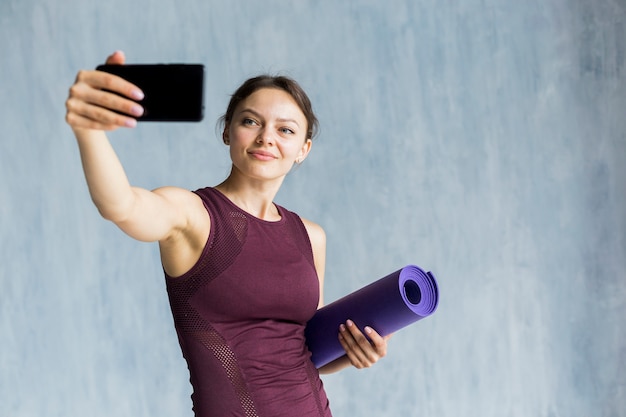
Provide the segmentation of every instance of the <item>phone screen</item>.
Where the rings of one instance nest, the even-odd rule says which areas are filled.
[[[204,66],[200,64],[132,64],[128,65],[98,65],[97,70],[108,72],[119,76],[134,84],[144,92],[144,99],[139,102],[145,110],[144,115],[136,119],[140,121],[184,122],[197,122],[203,120],[204,106],[203,102],[204,90]]]

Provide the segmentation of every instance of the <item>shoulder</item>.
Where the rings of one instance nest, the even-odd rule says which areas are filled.
[[[199,210],[204,213],[202,198],[195,192],[178,187],[170,186],[165,186],[153,190],[153,192],[178,209],[189,214]]]
[[[201,198],[195,193],[185,189],[174,187],[163,187],[154,190],[154,193],[159,195],[167,201],[179,220],[176,226],[165,239],[160,240],[161,260],[166,273],[170,276],[175,277],[180,276],[190,270],[200,257],[205,246],[211,230],[211,222]]]
[[[307,232],[312,245],[314,249],[316,248],[325,247],[326,241],[326,235],[324,229],[320,225],[302,217],[299,217],[304,225]]]
[[[325,269],[326,257],[326,235],[324,229],[319,225],[311,221],[301,217],[301,220],[304,225],[309,237],[313,254],[314,264],[319,281],[320,297],[319,299],[318,308],[324,305],[323,294]]]
[[[153,192],[158,195],[169,204],[172,210],[176,212],[177,218],[181,219],[177,229],[185,234],[194,233],[199,229],[202,236],[206,233],[206,229],[210,224],[202,198],[194,192],[186,189],[170,186],[156,188]]]

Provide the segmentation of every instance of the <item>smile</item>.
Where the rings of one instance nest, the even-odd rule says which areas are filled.
[[[257,150],[253,151],[249,151],[248,154],[249,154],[253,157],[259,160],[267,161],[272,160],[277,158],[275,155],[269,152],[260,150]]]

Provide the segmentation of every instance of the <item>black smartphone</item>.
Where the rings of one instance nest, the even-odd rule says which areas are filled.
[[[100,65],[95,69],[117,75],[134,84],[142,90],[145,97],[139,102],[144,109],[144,114],[136,120],[141,121],[178,122],[198,122],[203,119],[204,107],[204,65],[200,64],[131,64],[127,65]]]

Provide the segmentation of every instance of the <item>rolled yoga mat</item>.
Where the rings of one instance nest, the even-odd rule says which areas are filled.
[[[319,309],[306,326],[305,333],[308,347],[312,354],[311,360],[318,368],[346,354],[338,339],[339,325],[350,319],[361,329],[368,325],[383,336],[390,334],[432,314],[436,309],[438,302],[438,288],[433,274],[413,265],[409,265],[380,279]]]

